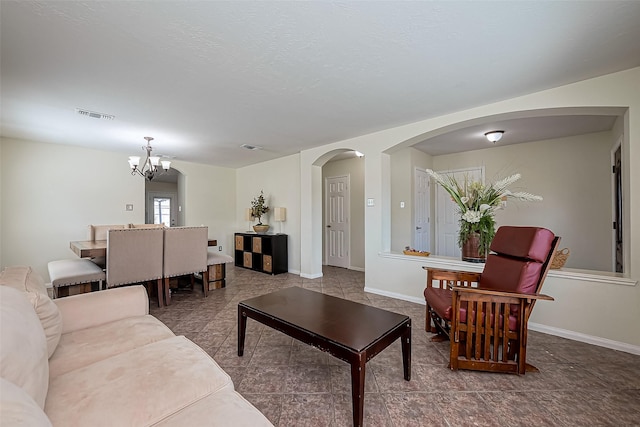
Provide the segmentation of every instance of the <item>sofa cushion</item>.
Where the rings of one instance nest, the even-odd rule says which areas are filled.
[[[130,350],[154,342],[175,336],[168,327],[151,315],[145,315],[126,318],[100,325],[63,334],[55,352],[49,361],[49,374],[51,378],[55,377]]]
[[[67,425],[71,423],[84,426],[107,425],[119,426],[124,425],[149,426],[213,393],[226,389],[233,390],[231,379],[205,351],[181,335],[152,343],[117,355],[56,377],[51,378],[45,411],[53,425]]]
[[[5,426],[45,427],[52,425],[46,416],[41,407],[21,388],[3,378],[0,378],[0,425]]]
[[[74,331],[93,327],[129,317],[148,315],[149,311],[149,300],[145,287],[141,285],[135,285],[82,294],[56,299],[55,303],[62,314],[63,324],[62,334]]]
[[[29,267],[23,266],[6,267],[0,275],[0,285],[9,286],[18,290],[25,292],[35,311],[39,318],[47,340],[48,356],[51,356],[55,350],[60,338],[62,330],[62,318],[58,308],[49,296],[46,287],[42,278]]]
[[[25,390],[42,409],[47,395],[49,379],[47,341],[42,326],[32,306],[24,292],[7,286],[0,286],[0,376]]]
[[[236,391],[230,390],[225,390],[212,394],[200,400],[154,425],[160,427],[206,426],[211,427],[225,427],[229,426],[238,427],[249,427],[272,426],[271,422],[258,410]],[[212,416],[212,414],[220,414],[220,416]]]

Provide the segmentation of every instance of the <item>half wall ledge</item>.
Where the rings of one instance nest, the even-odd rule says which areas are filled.
[[[562,268],[561,270],[549,270],[547,277],[552,277],[607,284],[608,285],[637,286],[638,280],[626,277],[619,273],[600,271],[566,268]],[[426,257],[419,257],[393,252],[380,252],[379,256],[383,258],[415,262],[425,266],[460,270],[472,272],[483,272],[484,264],[471,263],[463,261],[457,258],[449,257],[432,256]]]

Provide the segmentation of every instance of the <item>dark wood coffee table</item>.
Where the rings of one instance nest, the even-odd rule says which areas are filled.
[[[401,338],[404,375],[405,380],[410,381],[411,347],[411,321],[409,317],[373,307],[297,287],[292,287],[243,301],[238,304],[238,355],[243,357],[247,318],[251,318],[257,321],[282,332],[300,341],[315,347],[349,363],[351,367],[353,414],[354,426],[361,426],[363,421],[364,386],[365,380],[365,364],[397,339]]]

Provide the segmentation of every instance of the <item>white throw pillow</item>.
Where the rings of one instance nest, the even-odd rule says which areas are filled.
[[[0,376],[26,391],[40,407],[44,408],[49,382],[49,372],[47,343],[43,329],[37,316],[24,292],[7,286],[0,286]]]
[[[0,425],[5,426],[46,427],[53,426],[43,411],[31,397],[22,389],[4,378],[0,378]]]
[[[59,342],[62,330],[62,316],[57,306],[49,297],[43,279],[29,267],[23,266],[6,267],[0,275],[0,285],[8,286],[26,292],[28,298],[36,312],[39,318],[47,340],[48,356],[51,357]]]

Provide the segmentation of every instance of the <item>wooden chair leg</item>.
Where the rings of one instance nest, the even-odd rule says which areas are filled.
[[[209,286],[209,279],[208,268],[202,273],[203,289],[204,297],[206,297],[208,296]]]
[[[427,333],[431,333],[431,320],[430,309],[428,304],[426,304],[426,315],[425,326],[425,330]]]
[[[162,279],[157,279],[157,293],[158,303],[158,307],[162,307],[164,306],[163,301],[163,283]]]

